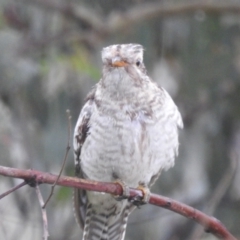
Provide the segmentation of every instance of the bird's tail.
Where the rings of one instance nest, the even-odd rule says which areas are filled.
[[[84,226],[83,236],[83,240],[123,240],[125,235],[126,228],[127,222],[131,207],[131,204],[125,200],[119,202],[114,199],[114,204],[109,205],[105,205],[104,208],[99,208],[99,206],[95,206],[89,203],[87,207]]]

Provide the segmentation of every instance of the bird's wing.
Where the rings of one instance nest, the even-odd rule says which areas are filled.
[[[169,114],[169,120],[170,120],[176,123],[177,127],[181,129],[184,127],[182,117],[179,111],[177,106],[175,104],[173,100],[167,91],[163,88],[162,89],[168,101],[166,101],[168,104],[168,106],[166,106],[169,110],[171,114]]]
[[[89,123],[92,113],[92,109],[94,101],[95,89],[93,89],[88,96],[86,100],[86,102],[81,111],[76,125],[75,127],[74,134],[73,144],[75,161],[75,176],[76,176],[80,178],[84,178],[84,174],[82,171],[80,163],[81,161],[81,149],[88,135],[89,129],[90,128]],[[82,228],[84,227],[84,223],[86,214],[87,204],[87,198],[86,191],[83,189],[79,189],[75,188],[74,191],[74,197],[73,195],[75,215],[77,221]]]
[[[167,120],[169,124],[170,124],[172,129],[178,131],[178,129],[182,129],[183,127],[183,123],[181,115],[178,109],[173,100],[167,91],[163,88],[159,86],[158,85],[159,92],[165,99],[165,103],[163,107],[165,112],[168,112]],[[151,187],[156,181],[159,177],[161,173],[162,169],[160,169],[158,173],[152,176],[151,181],[150,179],[149,187]],[[175,156],[175,158],[178,154],[178,140],[177,143],[174,148]]]

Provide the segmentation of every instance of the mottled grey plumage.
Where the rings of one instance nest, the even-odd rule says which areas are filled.
[[[140,184],[150,187],[157,178],[162,170],[166,170],[174,165],[174,159],[178,152],[178,127],[182,127],[182,120],[179,111],[169,95],[163,88],[159,87],[147,76],[143,61],[143,49],[141,45],[135,44],[123,44],[121,45],[114,45],[104,48],[102,52],[103,68],[102,78],[89,95],[81,112],[74,131],[74,142],[76,173],[77,176],[94,180],[109,182],[119,179],[130,187],[136,187]],[[127,200],[117,201],[111,195],[75,189],[74,195],[75,209],[78,221],[84,229],[83,240],[120,240],[124,239],[127,221],[132,205]]]

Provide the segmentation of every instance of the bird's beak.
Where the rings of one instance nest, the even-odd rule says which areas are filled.
[[[115,67],[124,67],[128,65],[125,61],[118,57],[116,57],[112,59],[112,66]]]

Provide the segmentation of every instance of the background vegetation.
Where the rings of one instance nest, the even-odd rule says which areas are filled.
[[[174,168],[161,176],[153,191],[186,203],[217,217],[236,237],[240,238],[240,119],[240,0],[214,0],[210,1],[166,0],[125,0],[119,1],[95,0],[9,0],[0,0],[0,164],[24,169],[31,168],[54,173],[59,172],[67,144],[67,125],[66,109],[70,109],[74,126],[86,94],[101,76],[101,48],[110,44],[137,42],[145,47],[145,64],[151,77],[170,92],[183,115],[185,127],[180,136],[180,154]],[[193,222],[166,210],[162,210],[152,206],[144,206],[131,215],[125,239],[179,240],[216,239],[212,236],[204,233]],[[0,239],[42,239],[42,225],[40,209],[34,189],[25,187],[0,201]],[[70,188],[56,188],[55,193],[47,208],[49,223],[50,239],[55,240],[67,239],[72,240],[80,239],[81,231],[75,221],[73,214]],[[0,193],[19,183],[15,180],[1,177]],[[73,156],[71,151],[64,175],[74,175]],[[48,185],[40,187],[46,197],[50,190]]]

